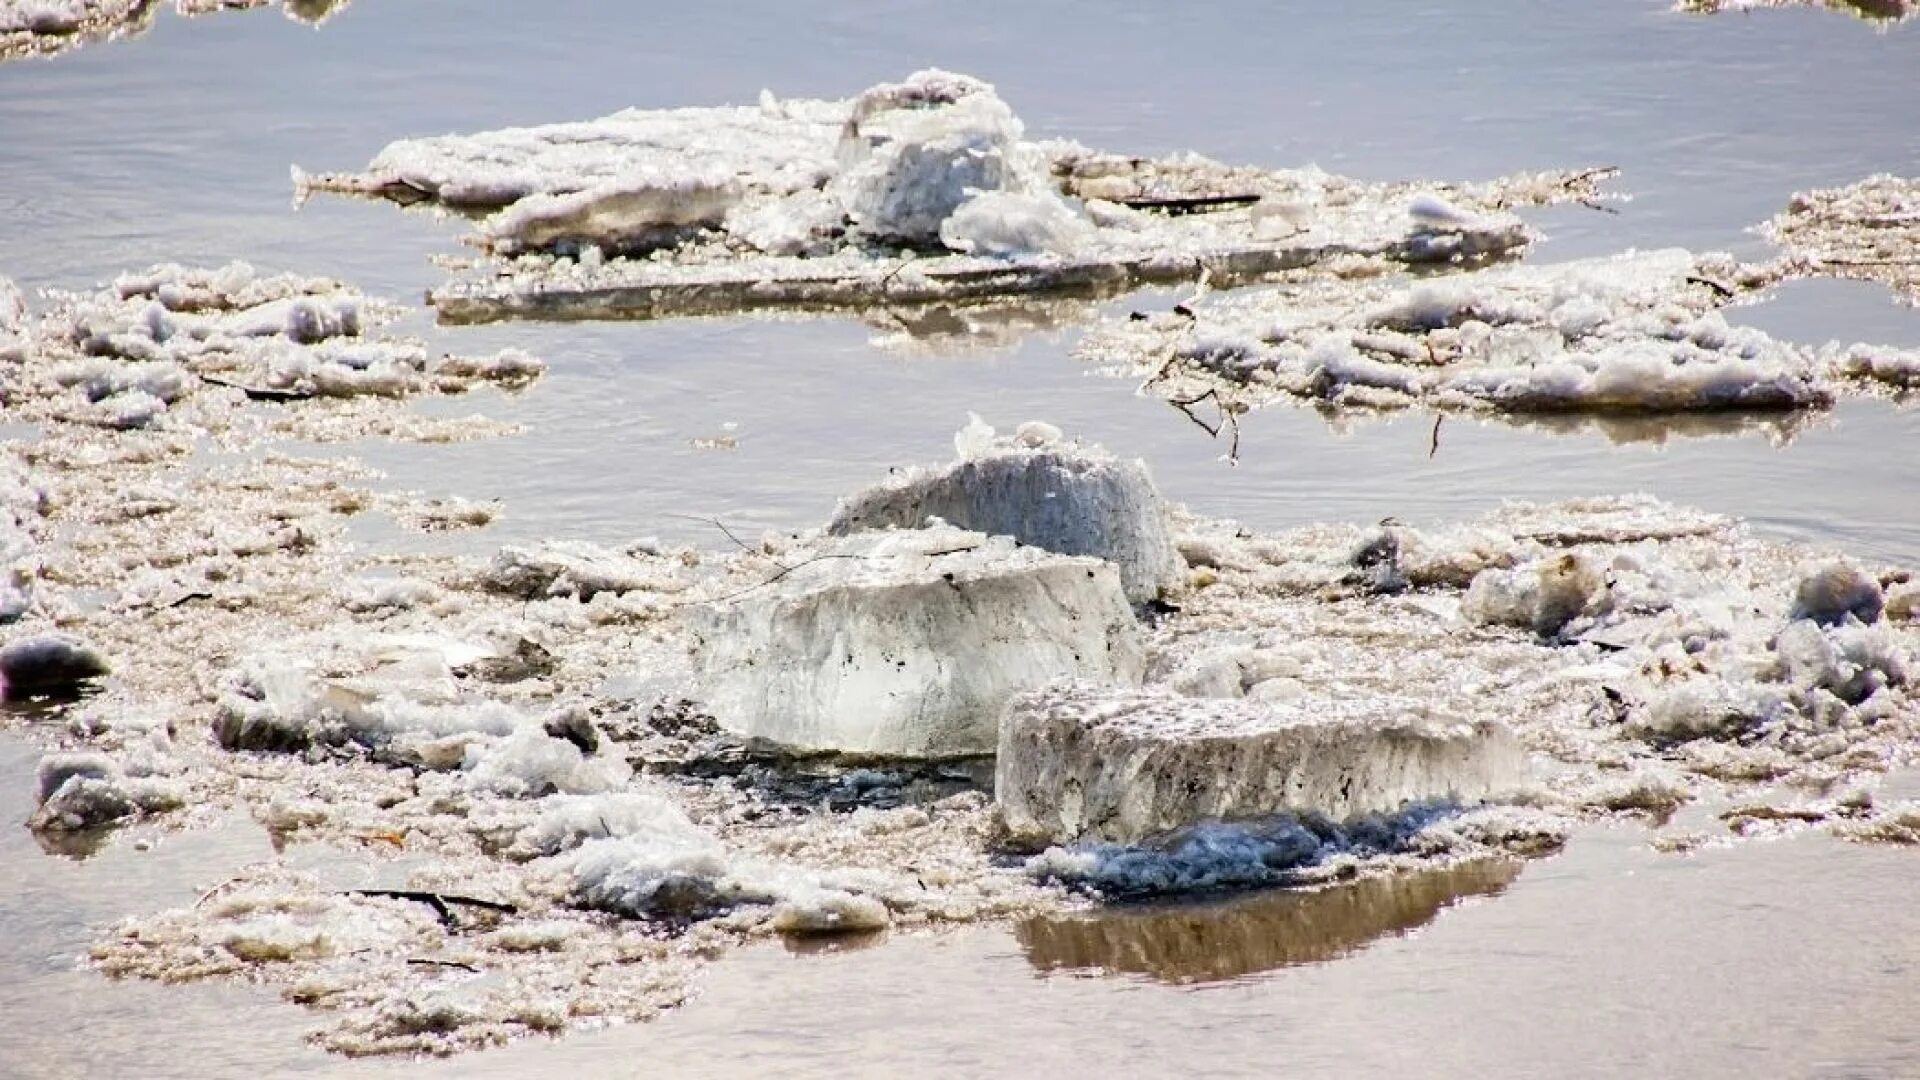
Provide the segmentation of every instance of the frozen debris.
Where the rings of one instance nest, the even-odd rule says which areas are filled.
[[[1766,235],[1786,251],[1792,272],[1883,283],[1908,303],[1920,303],[1920,259],[1914,255],[1920,248],[1920,180],[1879,173],[1844,187],[1812,190],[1795,194],[1784,211],[1762,226]]]
[[[1911,800],[1875,809],[1873,813],[1861,820],[1844,821],[1835,827],[1834,832],[1843,838],[1858,842],[1913,846],[1920,846],[1920,801]]]
[[[1746,13],[1760,10],[1815,7],[1844,13],[1880,27],[1890,26],[1911,18],[1920,8],[1908,0],[1676,0],[1674,10],[1696,14]]]
[[[1177,313],[1142,316],[1104,326],[1083,340],[1078,355],[1104,368],[1139,377],[1172,399],[1191,402],[1213,391],[1241,407],[1279,399],[1381,410],[1415,405],[1502,414],[1701,412],[1804,409],[1826,406],[1842,392],[1904,382],[1907,369],[1920,370],[1920,353],[1867,346],[1809,348],[1778,340],[1756,329],[1730,326],[1720,309],[1778,278],[1774,271],[1740,266],[1728,258],[1671,250],[1546,266],[1518,265],[1436,278],[1302,284],[1208,298]]]
[[[180,782],[150,777],[130,778],[116,761],[101,753],[82,751],[44,756],[37,769],[38,807],[27,824],[33,829],[54,832],[71,832],[100,827],[145,814],[160,813],[180,808],[185,803],[186,789]]]
[[[1095,559],[1062,556],[956,528],[875,532],[822,541],[814,551],[781,552],[784,567],[755,588],[690,609],[700,700],[723,725],[736,733],[798,750],[909,757],[952,757],[993,752],[1000,711],[1012,694],[1066,677],[1108,685],[1136,684],[1144,662],[1139,631],[1113,566]]]
[[[1408,934],[1431,922],[1442,910],[1471,898],[1498,895],[1520,875],[1521,862],[1489,858],[1440,869],[1379,876],[1318,888],[1253,893],[1198,910],[1190,903],[1175,906],[1127,905],[1085,913],[1037,916],[1014,925],[1014,933],[1029,963],[1038,970],[1136,974],[1172,984],[1197,984],[1237,979],[1289,966],[1324,963],[1350,955],[1379,941]]]
[[[13,640],[0,650],[0,699],[38,694],[69,692],[81,684],[108,674],[111,668],[101,654],[85,642],[65,635],[37,635]]]
[[[955,440],[960,460],[943,468],[896,471],[883,481],[843,500],[828,527],[830,534],[845,535],[868,530],[922,527],[937,519],[962,529],[1014,538],[1021,543],[1059,554],[1093,556],[1116,565],[1128,598],[1140,604],[1183,586],[1187,570],[1173,544],[1168,512],[1142,461],[1121,461],[1100,448],[1067,442],[1056,427],[1042,423],[1025,423],[1010,437],[998,437],[975,416]]]
[[[1014,698],[1001,725],[995,778],[996,800],[1012,833],[1065,842],[1089,837],[1131,843],[1208,820],[1254,818],[1289,810],[1343,820],[1366,813],[1398,812],[1413,804],[1477,802],[1523,785],[1526,756],[1510,731],[1495,722],[1462,722],[1408,696],[1314,697],[1304,702],[1253,704],[1176,696],[1162,691],[1119,691],[1064,685]]]
[[[199,428],[228,437],[265,428],[325,439],[341,437],[334,426],[342,413],[352,421],[346,434],[400,434],[400,423],[359,402],[436,393],[459,393],[485,383],[518,388],[539,375],[542,363],[514,349],[489,357],[447,357],[432,362],[423,343],[387,335],[375,328],[397,310],[370,300],[338,281],[292,275],[264,275],[239,262],[213,269],[163,265],[120,277],[108,288],[92,295],[58,293],[24,347],[26,360],[9,389],[9,407],[29,419],[124,430]],[[469,424],[421,419],[411,421],[422,438],[446,438]],[[247,414],[245,402],[292,405],[316,403],[271,414]]]
[[[1479,185],[1371,185],[1318,171],[1233,169],[1190,154],[1149,162],[1059,142],[1036,142],[989,83],[930,69],[841,101],[779,101],[767,95],[758,107],[625,111],[594,121],[395,142],[360,173],[294,175],[298,192],[331,191],[498,212],[480,225],[479,244],[497,257],[432,293],[442,319],[463,322],[520,317],[659,317],[772,307],[857,309],[989,299],[1045,292],[1103,295],[1206,275],[1219,284],[1336,262],[1442,263],[1499,257],[1524,247],[1532,236],[1510,212],[1515,207],[1593,198],[1612,170],[1521,175]]]

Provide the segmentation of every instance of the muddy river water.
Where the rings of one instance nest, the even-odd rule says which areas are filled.
[[[1818,8],[1689,17],[1652,2],[1053,4],[826,3],[650,6],[359,0],[316,28],[261,10],[188,20],[164,13],[144,35],[0,66],[0,271],[26,287],[83,289],[150,261],[225,262],[343,277],[373,294],[412,301],[443,276],[428,258],[455,251],[464,225],[345,199],[292,207],[287,167],[356,167],[392,138],[598,116],[622,107],[751,101],[759,91],[834,98],[932,64],[990,79],[1036,133],[1150,155],[1192,149],[1229,162],[1320,166],[1364,178],[1483,178],[1527,168],[1620,165],[1618,213],[1571,207],[1538,214],[1542,261],[1669,245],[1759,255],[1767,245],[1750,231],[1798,190],[1920,170],[1912,91],[1920,71],[1920,27],[1878,27]],[[1810,837],[1657,855],[1638,825],[1590,829],[1553,859],[1294,895],[1259,895],[843,944],[813,954],[760,945],[714,966],[689,1004],[653,1022],[433,1062],[347,1062],[301,1042],[311,1018],[264,989],[111,982],[79,966],[93,927],[124,914],[180,905],[270,847],[252,822],[185,834],[129,831],[90,859],[42,849],[25,829],[37,750],[0,731],[0,1076],[716,1075],[1920,1076],[1920,864],[1912,852]],[[1310,409],[1268,408],[1245,419],[1239,461],[1167,405],[1071,359],[1075,327],[1044,328],[989,348],[844,320],[729,319],[630,324],[516,325],[434,331],[442,348],[522,347],[547,358],[549,375],[526,394],[485,400],[487,414],[527,425],[521,436],[472,444],[326,447],[376,464],[393,487],[500,500],[502,518],[480,533],[423,537],[368,531],[367,542],[473,549],[550,535],[621,543],[643,534],[715,545],[711,528],[672,514],[718,517],[746,530],[816,524],[841,495],[899,463],[942,459],[968,410],[1005,423],[1040,417],[1149,464],[1169,497],[1267,529],[1331,520],[1427,522],[1471,516],[1502,501],[1637,491],[1750,519],[1759,530],[1891,562],[1920,563],[1920,412],[1879,401],[1849,403],[1793,431],[1552,430],[1448,419],[1430,457],[1431,414],[1334,426]],[[1731,316],[1785,337],[1920,345],[1920,316],[1874,285],[1811,281]],[[1164,307],[1178,297],[1154,293],[1111,305]]]

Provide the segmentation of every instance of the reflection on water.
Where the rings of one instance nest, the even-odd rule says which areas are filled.
[[[1162,982],[1184,984],[1222,981],[1291,966],[1331,961],[1358,951],[1381,938],[1401,935],[1430,923],[1440,911],[1465,897],[1499,894],[1519,876],[1521,863],[1488,860],[1432,872],[1374,878],[1320,890],[1263,892],[1210,903],[1113,908],[1090,916],[1033,918],[1016,927],[1015,934],[1029,962],[1040,971],[1079,970],[1140,975]]]

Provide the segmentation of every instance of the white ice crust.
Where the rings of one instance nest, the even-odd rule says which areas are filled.
[[[1252,818],[1286,812],[1320,814],[1337,820],[1429,802],[1470,803],[1519,787],[1526,778],[1525,755],[1511,732],[1498,723],[1462,721],[1437,714],[1428,703],[1389,696],[1260,704],[1193,698],[1156,690],[1126,691],[1060,685],[1013,699],[1002,725],[996,765],[996,798],[1010,831],[1061,842],[1092,838],[1131,843],[1211,819]]]
[[[1000,710],[1012,694],[1066,677],[1120,685],[1138,683],[1144,662],[1141,637],[1113,566],[1095,559],[1054,555],[998,537],[939,526],[825,539],[816,550],[785,553],[791,571],[760,588],[691,609],[700,699],[721,723],[737,733],[797,749],[909,757],[949,757],[993,752]]]
[[[1013,436],[999,437],[976,416],[956,440],[960,460],[943,468],[898,470],[888,478],[841,501],[827,530],[842,535],[866,530],[921,527],[936,519],[961,528],[1013,538],[1024,544],[1065,555],[1093,556],[1116,564],[1129,600],[1145,602],[1182,585],[1186,569],[1173,544],[1168,511],[1142,461],[1120,459],[1101,449],[1068,442],[1047,425],[1025,424]]]

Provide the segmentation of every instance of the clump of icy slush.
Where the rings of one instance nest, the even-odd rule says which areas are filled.
[[[700,699],[723,725],[740,734],[803,750],[923,757],[992,753],[1000,709],[1012,694],[1065,677],[1122,685],[1139,682],[1143,658],[1140,634],[1113,566],[1093,559],[1056,555],[999,538],[949,527],[855,535],[822,541],[817,549],[781,553],[791,570],[748,592],[691,609]]]
[[[1509,729],[1492,722],[1459,722],[1409,698],[1332,699],[1264,705],[1182,697],[1154,691],[1118,691],[1066,685],[1020,696],[1011,703],[1001,727],[995,782],[997,802],[1010,830],[1062,842],[1087,837],[1132,842],[1209,819],[1249,818],[1287,810],[1321,814],[1337,820],[1368,812],[1396,811],[1413,802],[1475,802],[1519,786],[1525,779],[1525,757]]]
[[[955,438],[960,460],[943,468],[903,470],[841,502],[827,530],[841,536],[865,530],[921,527],[937,519],[961,528],[1011,537],[1025,544],[1065,555],[1085,555],[1109,561],[1118,568],[1128,599],[1141,603],[1183,586],[1186,568],[1173,544],[1168,511],[1142,462],[1121,460],[1101,449],[1067,442],[1049,425],[1025,424],[1011,437],[999,437],[977,417]]]

